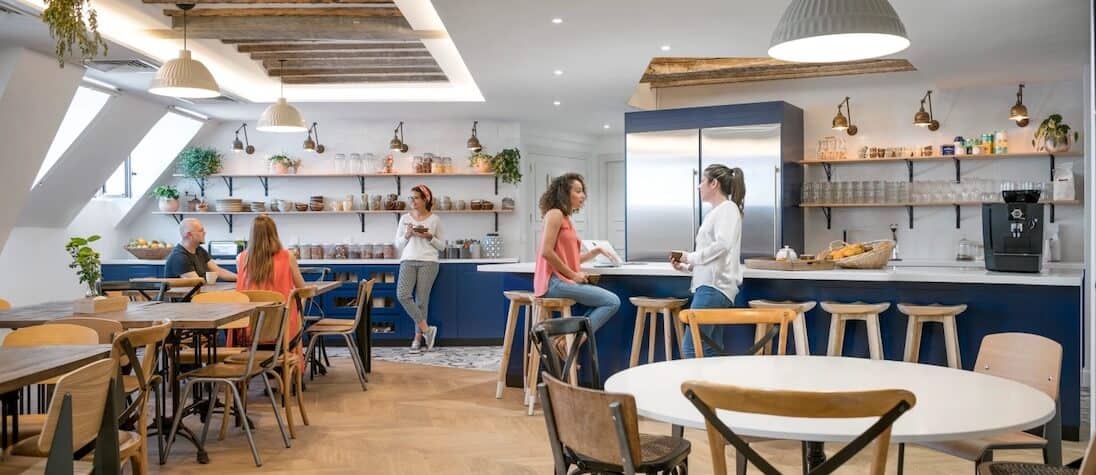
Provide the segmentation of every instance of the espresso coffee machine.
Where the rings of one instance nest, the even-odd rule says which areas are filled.
[[[1006,272],[1040,272],[1042,259],[1044,218],[1044,206],[1038,203],[1039,192],[1032,190],[1020,190],[1011,192],[1004,192],[1005,203],[986,203],[982,205],[982,216],[985,263],[987,270]]]

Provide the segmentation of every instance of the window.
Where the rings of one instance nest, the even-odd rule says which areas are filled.
[[[109,94],[86,87],[78,87],[71,103],[56,133],[37,174],[32,184],[32,188],[40,183],[43,178],[61,156],[99,113],[111,96]]]
[[[142,196],[153,185],[155,181],[201,128],[204,122],[181,115],[169,112],[164,115],[149,131],[121,165],[101,188],[100,196],[109,197],[125,197]]]

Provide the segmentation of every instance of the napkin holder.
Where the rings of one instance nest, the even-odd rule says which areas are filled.
[[[74,301],[73,306],[73,312],[80,314],[94,314],[112,312],[125,310],[128,306],[129,298],[125,296],[102,296],[98,297],[84,298]]]

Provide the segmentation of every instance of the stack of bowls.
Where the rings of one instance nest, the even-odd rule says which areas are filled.
[[[309,208],[313,211],[324,211],[324,196],[312,196],[310,199]]]

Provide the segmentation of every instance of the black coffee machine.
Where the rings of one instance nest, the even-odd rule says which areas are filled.
[[[1005,203],[984,203],[982,207],[982,216],[985,262],[988,271],[1040,273],[1042,260],[1044,217],[1044,206],[1038,202],[1040,192],[1036,190],[1014,190],[1002,192]]]

